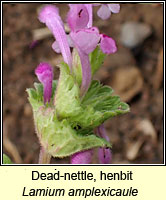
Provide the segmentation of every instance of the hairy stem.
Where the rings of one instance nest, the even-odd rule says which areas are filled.
[[[41,147],[39,157],[39,164],[49,164],[51,160],[51,156],[52,155],[48,154],[47,150],[43,147]]]

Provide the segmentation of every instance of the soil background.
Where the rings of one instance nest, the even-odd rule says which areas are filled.
[[[112,153],[113,155],[112,164],[158,164],[163,163],[163,49],[163,4],[130,4],[121,4],[121,11],[117,14],[112,14],[108,20],[104,21],[99,18],[96,14],[98,7],[94,7],[94,26],[97,26],[101,32],[110,36],[116,40],[118,48],[117,53],[108,56],[100,70],[96,74],[95,78],[100,80],[104,84],[111,86],[114,90],[114,94],[120,95],[122,99],[130,105],[130,113],[108,120],[105,124],[108,134],[113,145]],[[33,118],[31,108],[27,98],[26,88],[33,87],[33,83],[38,81],[34,73],[36,66],[41,62],[50,62],[54,68],[54,72],[55,80],[59,75],[59,71],[56,66],[62,59],[61,55],[54,52],[51,47],[54,40],[53,36],[50,35],[40,40],[37,44],[32,47],[32,43],[34,40],[34,30],[45,27],[45,25],[39,22],[37,15],[37,11],[44,4],[34,3],[3,3],[3,152],[10,156],[15,163],[33,164],[38,162],[39,148],[40,147],[34,129]],[[142,23],[151,28],[151,33],[141,42],[132,49],[125,46],[121,40],[120,34],[124,23],[129,22]],[[67,4],[56,4],[60,9],[61,16],[65,20],[68,9]],[[70,162],[70,158],[58,159],[53,158],[51,162],[61,164]],[[94,158],[92,163],[98,163],[97,156],[97,150],[95,150]]]

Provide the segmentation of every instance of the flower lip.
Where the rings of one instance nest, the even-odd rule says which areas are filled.
[[[97,12],[97,14],[100,18],[104,20],[108,19],[111,15],[111,12],[108,7],[107,4],[105,4],[101,5],[101,6]]]
[[[70,34],[71,38],[73,41],[76,47],[77,47],[82,51],[87,54],[91,53],[96,47],[100,40],[100,36],[99,31],[96,27],[93,27],[89,28],[77,30],[76,32],[71,32]]]
[[[100,47],[103,52],[103,53],[108,54],[115,53],[117,51],[117,47],[115,41],[110,37],[104,34],[100,34],[101,39],[100,43]]]
[[[89,56],[88,54],[92,52],[96,47],[98,44],[100,39],[100,35],[98,30],[96,27],[93,27],[89,28],[83,29],[73,32],[70,33],[71,39],[72,39],[74,44],[78,51],[80,57],[82,68],[82,77],[81,92],[81,96],[84,96],[88,89],[91,81],[91,69],[90,65]]]
[[[101,4],[101,6],[97,12],[98,16],[102,19],[104,20],[108,19],[111,15],[111,13],[119,13],[120,9],[120,5],[118,4]]]
[[[110,11],[114,13],[119,13],[120,9],[120,5],[118,4],[107,4],[109,8]]]

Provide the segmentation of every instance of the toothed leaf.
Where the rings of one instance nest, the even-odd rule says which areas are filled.
[[[43,85],[40,83],[34,83],[35,90],[34,88],[30,88],[26,90],[28,94],[28,99],[33,109],[34,111],[35,109],[35,111],[39,109],[39,107],[44,105],[43,94]],[[51,98],[50,104],[52,104],[54,98],[55,92],[57,85],[57,80],[54,80],[53,83],[52,96],[52,100]]]
[[[94,128],[98,126],[105,121],[110,118],[115,116],[129,112],[129,106],[125,103],[121,102],[119,97],[117,96],[112,96],[113,91],[111,87],[106,86],[102,86],[97,80],[93,81],[87,93],[83,99],[81,105],[83,109],[82,108],[82,113],[76,116],[71,119],[70,120],[76,124],[79,124],[80,127],[85,128],[91,127]]]
[[[58,121],[55,111],[53,108],[49,108],[41,107],[38,111],[34,113],[34,117],[36,126],[36,131],[40,140],[41,143],[53,157],[62,157],[69,156],[77,152],[97,147],[107,147],[111,148],[111,144],[104,139],[99,137],[95,136],[92,131],[87,130],[81,131],[77,131],[71,127],[71,126],[67,120],[65,119],[61,121]]]
[[[103,53],[99,47],[98,45],[95,50],[89,55],[91,66],[91,71],[93,76],[96,72],[102,65],[106,56],[107,55]]]

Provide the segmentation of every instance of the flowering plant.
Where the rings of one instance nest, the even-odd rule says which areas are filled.
[[[40,63],[35,72],[38,78],[41,83],[34,83],[35,89],[31,88],[27,90],[29,96],[28,98],[33,110],[34,119],[36,132],[40,142],[41,147],[39,159],[39,163],[49,163],[52,156],[60,158],[71,156],[71,164],[87,164],[91,162],[94,148],[99,147],[98,155],[100,163],[107,164],[111,162],[111,144],[104,128],[103,122],[108,119],[117,115],[129,112],[129,106],[125,103],[120,101],[119,96],[112,96],[113,90],[109,86],[104,86],[98,81],[93,79],[93,75],[101,66],[107,54],[115,53],[117,49],[115,41],[110,37],[104,34],[100,34],[98,28],[93,26],[93,15],[92,10],[93,6],[97,6],[100,4],[69,4],[70,9],[67,16],[67,23],[70,29],[70,35],[65,33],[64,25],[57,7],[53,5],[45,5],[40,11],[39,16],[39,20],[49,28],[53,34],[56,40],[52,46],[53,50],[58,53],[62,53],[64,61],[59,64],[60,72],[59,80],[53,80],[53,68],[47,63]],[[112,13],[118,13],[120,8],[118,4],[103,4],[98,11],[98,15],[103,19],[107,19]]]

